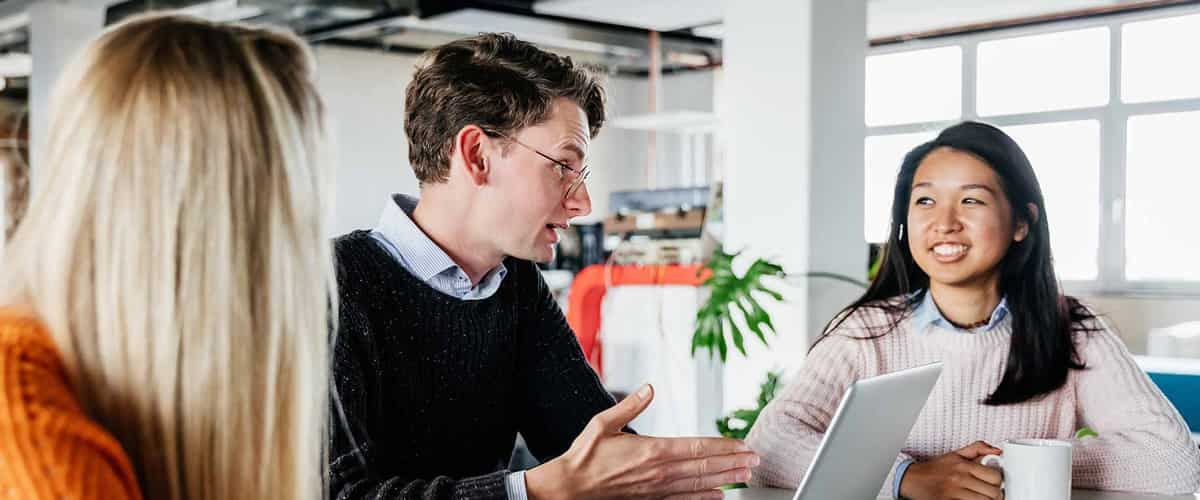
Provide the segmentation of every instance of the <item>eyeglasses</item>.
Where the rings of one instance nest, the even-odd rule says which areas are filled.
[[[484,133],[490,136],[500,137],[515,143],[533,152],[551,162],[559,168],[560,180],[565,181],[571,179],[565,190],[563,196],[564,200],[568,198],[582,185],[586,182],[590,175],[590,165],[585,165],[580,169],[573,168],[565,163],[550,156],[510,136],[491,129],[483,129]]]

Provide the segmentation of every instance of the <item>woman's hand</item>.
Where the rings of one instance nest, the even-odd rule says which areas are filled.
[[[900,491],[902,497],[914,500],[999,500],[1003,498],[1002,485],[1002,474],[999,470],[979,464],[979,459],[990,454],[1002,454],[1001,450],[980,440],[963,448],[922,463],[914,463],[908,467],[902,479]]]

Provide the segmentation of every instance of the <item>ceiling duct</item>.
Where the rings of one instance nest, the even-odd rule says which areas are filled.
[[[243,21],[287,27],[302,35],[311,42],[386,49],[401,52],[419,52],[452,40],[485,32],[510,32],[525,40],[588,64],[604,67],[612,72],[646,76],[650,65],[649,31],[644,29],[540,13],[534,0],[126,0],[109,7],[106,18],[109,24],[147,10],[176,9],[217,21]],[[662,68],[665,73],[717,65],[720,60],[720,41],[680,32],[670,32],[661,34],[661,50],[666,63]]]
[[[648,77],[652,54],[648,46],[650,30],[537,13],[535,2],[524,0],[467,0],[437,1],[421,0],[413,8],[413,14],[388,21],[382,17],[344,24],[336,31],[325,30],[318,35],[322,41],[360,46],[375,46],[410,52],[419,51],[458,38],[484,32],[508,32],[552,51],[569,56],[578,61],[606,68],[614,73]],[[664,73],[719,65],[721,54],[720,41],[679,33],[663,33],[660,38]]]

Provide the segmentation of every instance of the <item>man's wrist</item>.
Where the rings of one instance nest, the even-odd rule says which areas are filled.
[[[565,489],[569,482],[564,480],[565,473],[559,460],[555,459],[528,470],[525,475],[526,491],[529,500],[559,500],[573,498],[573,495]]]

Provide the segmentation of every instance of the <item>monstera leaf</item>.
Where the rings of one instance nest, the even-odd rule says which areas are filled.
[[[732,270],[732,263],[737,254],[728,254],[717,248],[710,260],[701,271],[711,273],[702,284],[710,289],[709,298],[697,313],[691,351],[693,357],[698,349],[708,349],[710,357],[717,352],[722,362],[726,361],[730,341],[741,355],[746,356],[744,327],[754,334],[764,345],[769,345],[766,334],[775,332],[770,316],[759,302],[760,298],[767,298],[782,302],[784,296],[762,284],[763,277],[785,278],[786,274],[780,265],[760,258],[754,261],[741,277]],[[735,317],[740,318],[740,326]]]
[[[756,407],[752,409],[738,409],[716,421],[718,432],[725,437],[739,439],[745,439],[763,409],[775,396],[777,391],[781,386],[780,379],[781,373],[776,371],[767,372],[766,379],[760,386]]]

